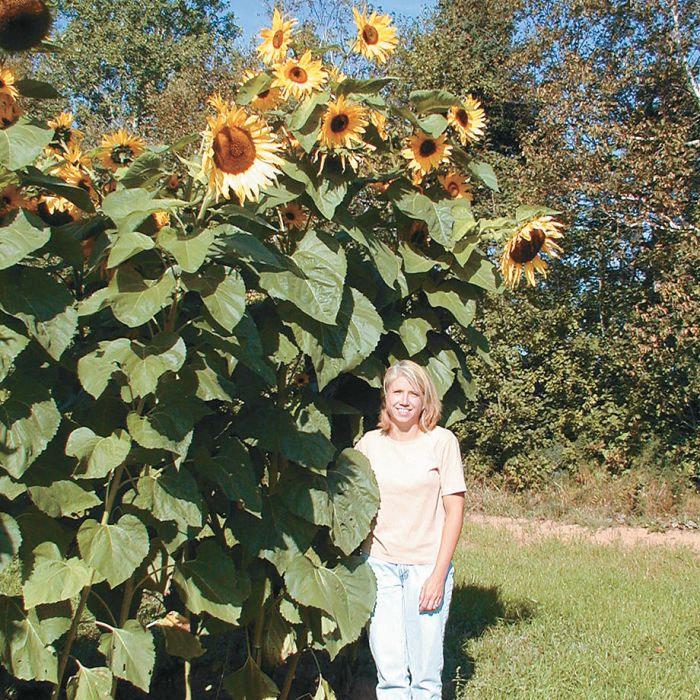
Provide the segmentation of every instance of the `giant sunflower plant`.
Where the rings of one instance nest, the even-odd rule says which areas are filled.
[[[351,446],[376,413],[383,370],[396,359],[411,358],[428,368],[436,383],[448,427],[461,419],[476,390],[465,355],[487,352],[487,339],[472,327],[480,298],[503,286],[485,245],[508,238],[500,261],[509,283],[543,270],[540,255],[559,253],[560,227],[545,208],[520,208],[512,220],[476,220],[470,201],[498,189],[494,169],[470,156],[469,145],[484,135],[486,113],[476,100],[440,91],[413,91],[408,104],[396,105],[385,96],[390,77],[352,78],[307,52],[294,53],[294,21],[277,13],[258,53],[267,65],[245,76],[233,102],[214,95],[201,133],[174,145],[149,148],[138,135],[117,129],[87,151],[67,112],[42,125],[19,113],[20,94],[55,96],[49,87],[0,73],[7,120],[0,143],[0,453],[3,542],[0,567],[18,561],[13,587],[3,591],[0,660],[12,675],[49,684],[55,697],[114,697],[120,682],[149,692],[158,652],[181,658],[188,692],[191,664],[205,662],[219,634],[235,640],[223,686],[233,698],[290,697],[299,660],[310,655],[333,659],[359,637],[375,602],[375,580],[357,553],[379,506],[371,465]],[[356,12],[358,35],[349,50],[383,63],[397,42],[389,17]],[[335,697],[327,679],[319,678],[315,698]],[[81,620],[96,632],[75,645]],[[453,330],[462,327],[470,346],[455,343]]]

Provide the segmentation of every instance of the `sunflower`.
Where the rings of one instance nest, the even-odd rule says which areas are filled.
[[[535,272],[540,272],[546,278],[546,263],[540,256],[544,253],[556,258],[564,251],[555,240],[564,236],[560,230],[564,225],[549,216],[541,216],[532,220],[517,230],[507,242],[500,261],[501,271],[508,285],[512,288],[518,287],[523,269],[527,280],[530,285],[535,286]]]
[[[18,99],[19,93],[16,87],[15,88],[16,79],[13,73],[8,69],[0,69],[0,94],[7,94],[14,100]],[[0,0],[1,4],[2,0]]]
[[[157,231],[165,227],[170,225],[170,214],[166,211],[157,211],[152,214],[152,218]]]
[[[328,75],[329,81],[333,83],[339,84],[347,79],[347,75],[340,70],[337,66],[333,65],[328,69]]]
[[[22,113],[22,111],[17,101],[7,92],[0,92],[0,129],[4,129],[13,125],[19,118]]]
[[[81,212],[72,202],[60,196],[42,195],[37,202],[37,213],[44,222],[51,226],[59,226],[76,221],[80,218]]]
[[[166,189],[171,192],[176,192],[179,187],[180,183],[180,179],[178,173],[174,172],[169,175],[169,176],[165,184]]]
[[[445,190],[452,198],[463,198],[470,202],[473,200],[473,193],[470,185],[462,174],[455,172],[450,172],[444,176],[438,176],[438,179]]]
[[[275,108],[282,100],[281,91],[278,87],[270,87],[258,93],[250,103],[250,107],[261,112]],[[243,73],[241,85],[256,77],[256,73],[248,70]]]
[[[104,136],[100,144],[99,155],[103,165],[106,169],[115,170],[120,167],[128,165],[144,151],[145,145],[144,140],[137,136],[131,134],[124,129],[120,129],[115,132]]]
[[[207,99],[207,104],[214,109],[217,113],[222,114],[227,113],[231,107],[230,103],[222,97],[220,93],[216,92]]]
[[[50,12],[43,0],[0,0],[0,47],[9,52],[26,50],[36,46],[46,37],[50,29],[52,20]]]
[[[78,144],[74,143],[70,143],[64,151],[60,155],[64,162],[79,168],[89,168],[91,165],[91,158],[83,152]]]
[[[51,152],[62,152],[70,145],[77,145],[77,143],[82,137],[82,132],[73,128],[73,115],[69,112],[62,112],[56,118],[52,119],[47,122],[48,127],[54,129],[53,137],[48,147]]]
[[[98,196],[93,184],[92,180],[89,175],[78,167],[70,163],[66,163],[58,172],[58,176],[67,183],[75,187],[82,189],[87,192],[91,200],[96,203],[98,200]]]
[[[0,220],[2,220],[10,213],[17,210],[25,204],[18,188],[13,185],[9,185],[0,191]]]
[[[286,228],[291,228],[302,229],[306,226],[309,216],[301,208],[297,203],[290,203],[283,207],[280,212],[283,221]]]
[[[233,107],[228,111],[208,118],[208,128],[204,131],[202,171],[208,177],[210,190],[214,191],[217,201],[220,196],[229,199],[233,190],[242,205],[246,199],[257,201],[260,190],[266,187],[276,180],[282,160],[277,153],[281,147],[271,134],[271,129],[258,115],[250,115],[242,108]]]
[[[307,50],[299,59],[291,58],[275,67],[274,72],[276,76],[271,87],[281,87],[285,98],[289,96],[301,98],[321,88],[327,77],[327,72],[323,69],[321,61],[312,59],[311,52]]]
[[[479,102],[470,95],[468,95],[463,105],[451,107],[448,114],[448,121],[456,130],[459,138],[462,144],[466,145],[467,141],[478,141],[483,135],[486,122],[484,111]]]
[[[414,181],[419,180],[432,169],[436,167],[448,158],[453,147],[446,143],[445,133],[435,138],[421,131],[417,131],[408,140],[409,146],[400,152],[409,162],[409,167],[413,170]]]
[[[273,14],[272,29],[262,29],[259,34],[264,41],[257,48],[260,57],[265,64],[270,65],[283,61],[286,57],[292,35],[292,29],[297,22],[296,18],[285,21],[283,16],[276,8]]]
[[[381,139],[386,140],[387,136],[387,131],[386,126],[387,120],[387,116],[377,110],[369,110],[369,120],[371,124],[375,127]]]
[[[295,374],[293,380],[294,384],[298,386],[304,386],[310,383],[310,378],[308,372],[299,372]]]
[[[409,228],[405,236],[408,242],[414,245],[419,246],[428,245],[432,240],[428,232],[428,227],[425,221],[419,220],[412,220]]]
[[[360,14],[357,9],[353,7],[353,13],[358,32],[357,38],[353,45],[353,50],[371,60],[375,60],[380,64],[386,62],[389,54],[393,52],[397,45],[396,28],[390,25],[392,21],[390,15],[379,15],[374,11],[368,18],[365,10]]]
[[[363,142],[361,137],[368,123],[367,116],[367,110],[363,107],[346,100],[345,96],[340,96],[337,101],[329,103],[323,117],[320,138],[321,145],[331,149],[339,147],[351,148],[354,142],[361,145]]]

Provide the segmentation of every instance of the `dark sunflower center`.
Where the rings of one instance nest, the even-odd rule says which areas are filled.
[[[285,213],[285,215],[286,219],[291,222],[292,220],[293,222],[296,218],[296,217],[294,213],[295,212],[289,211]]]
[[[72,132],[70,127],[65,126],[61,126],[56,128],[54,132],[53,140],[66,143],[70,140]]]
[[[378,43],[379,37],[377,30],[371,25],[366,25],[362,32],[362,36],[366,44],[371,45]]]
[[[462,127],[467,128],[470,121],[469,114],[466,110],[462,108],[456,112],[456,118]]]
[[[113,162],[119,165],[125,165],[131,162],[134,158],[134,153],[132,148],[127,145],[121,145],[113,148],[110,157]]]
[[[419,148],[419,152],[421,156],[425,158],[433,155],[437,150],[437,145],[435,141],[431,139],[425,139],[421,144]]]
[[[230,174],[239,174],[248,170],[255,161],[256,151],[254,142],[248,131],[235,126],[224,126],[215,136],[213,141],[214,161],[219,169]]]
[[[270,91],[269,89],[268,89],[261,92],[257,94],[258,99],[264,99],[269,95]]]
[[[273,36],[272,44],[275,49],[279,49],[282,45],[284,40],[284,34],[282,30],[277,30]]]
[[[302,84],[307,82],[308,78],[307,72],[302,68],[298,66],[294,66],[294,67],[290,69],[288,76],[292,81]]]
[[[459,188],[458,184],[454,182],[450,182],[447,189],[449,194],[453,196],[453,197],[459,194]]]
[[[67,211],[63,211],[56,209],[52,212],[50,212],[45,202],[41,201],[37,207],[37,212],[42,220],[51,226],[61,226],[71,222],[74,220],[72,215]]]
[[[533,229],[530,233],[530,240],[522,239],[518,240],[511,252],[510,256],[513,261],[519,264],[524,264],[531,261],[536,257],[545,241],[546,237],[543,231],[539,229]]]
[[[338,114],[331,119],[330,128],[332,132],[337,134],[341,133],[346,130],[349,124],[349,117],[345,114]]]
[[[51,15],[43,0],[23,0],[19,1],[2,3],[2,16],[0,16],[0,46],[9,51],[25,50],[34,46],[45,37],[49,30],[51,23]]]

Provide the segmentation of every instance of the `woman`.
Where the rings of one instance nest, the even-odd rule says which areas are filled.
[[[458,440],[451,431],[437,425],[442,409],[434,384],[423,368],[409,360],[401,360],[388,369],[383,380],[382,403],[378,429],[366,432],[354,447],[368,458],[376,477],[380,494],[380,506],[372,532],[362,544],[362,552],[377,579],[377,600],[369,624],[369,640],[378,675],[377,700],[437,700],[441,698],[444,632],[452,593],[454,569],[451,560],[460,534],[463,516],[465,484]]]

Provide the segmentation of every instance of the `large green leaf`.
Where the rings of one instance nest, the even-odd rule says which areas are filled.
[[[60,178],[45,174],[37,168],[29,166],[22,176],[22,184],[38,187],[65,198],[74,204],[80,209],[86,212],[91,213],[95,211],[95,208],[88,192],[83,188],[71,185]]]
[[[134,230],[150,215],[158,211],[170,211],[186,203],[173,199],[156,199],[152,193],[142,188],[135,188],[116,191],[109,194],[104,200],[102,206],[102,212],[113,221],[119,233],[126,233]]]
[[[175,280],[171,269],[166,270],[160,279],[145,279],[133,268],[129,266],[120,266],[110,282],[108,288],[110,293],[109,298],[113,313],[118,320],[130,327],[137,327],[147,322],[162,308],[167,304],[175,287]]]
[[[63,480],[55,482],[48,486],[32,486],[28,488],[31,499],[41,511],[54,518],[61,517],[80,517],[89,509],[101,504],[100,498],[92,491],[87,491],[72,481]]]
[[[67,700],[108,700],[112,697],[111,690],[113,676],[110,670],[105,667],[88,668],[81,665],[78,661],[78,670],[76,674],[69,679],[66,685],[66,692]]]
[[[84,561],[104,577],[113,589],[132,575],[149,552],[149,537],[145,526],[135,515],[125,514],[115,524],[104,524],[92,519],[84,521],[77,534],[78,545]]]
[[[159,628],[164,634],[166,650],[168,654],[188,660],[202,656],[205,652],[198,637],[190,632],[189,620],[184,616],[172,611],[162,618],[151,623]]]
[[[273,453],[278,453],[303,466],[324,473],[328,464],[335,454],[335,447],[320,431],[308,432],[298,429],[289,413],[283,409],[266,405],[245,406],[235,415],[230,429],[241,438],[254,441],[257,446]]]
[[[48,681],[55,684],[57,680],[58,659],[55,650],[49,644],[57,637],[55,625],[52,620],[45,621],[41,619],[39,611],[34,609],[24,612],[20,599],[1,596],[0,601],[0,659],[7,670],[18,679],[30,681]]]
[[[16,81],[15,86],[22,96],[37,99],[57,99],[63,97],[52,84],[42,81],[30,78],[24,78]]]
[[[266,244],[251,233],[229,224],[222,224],[213,229],[215,233],[215,242],[212,247],[212,256],[230,265],[238,264],[242,261],[281,270],[291,268],[285,257],[271,245]],[[270,230],[270,234],[275,230]]]
[[[127,188],[133,188],[148,184],[158,178],[161,174],[160,168],[163,160],[156,154],[148,151],[143,153],[134,160],[120,178],[120,183]]]
[[[155,662],[155,651],[152,633],[143,629],[138,620],[128,620],[122,628],[115,628],[109,633],[101,635],[99,649],[105,656],[112,673],[117,677],[128,681],[148,694],[152,674]]]
[[[144,474],[139,478],[137,486],[137,495],[132,504],[150,513],[159,521],[174,521],[185,531],[187,526],[202,527],[202,499],[195,480],[186,469],[182,468],[178,471],[173,468],[168,468],[164,470],[151,469],[148,474]]]
[[[295,600],[304,605],[318,608],[329,614],[337,626],[339,647],[356,640],[369,618],[375,602],[376,592],[374,577],[370,568],[360,557],[349,557],[341,561],[333,569],[313,562],[306,556],[299,556],[294,559],[284,574],[285,583],[289,592]]]
[[[303,184],[307,193],[311,198],[321,214],[326,218],[331,220],[337,208],[343,201],[347,193],[347,182],[343,180],[335,181],[328,177],[320,177],[312,170],[310,166],[288,161],[284,161],[282,169],[289,177]]]
[[[33,608],[39,605],[68,600],[81,592],[83,588],[92,582],[93,573],[87,564],[77,557],[67,559],[63,558],[56,544],[52,542],[44,542],[34,549],[35,564],[32,573],[23,586],[23,595],[26,608]]]
[[[413,104],[416,112],[420,113],[425,112],[442,112],[446,111],[453,106],[461,106],[461,102],[459,98],[450,92],[443,90],[414,90],[409,95],[409,99]]]
[[[188,290],[197,292],[214,320],[230,333],[241,319],[245,310],[246,296],[245,284],[237,270],[229,270],[219,265],[208,265],[206,274],[198,275],[183,274],[183,284]]]
[[[143,251],[155,248],[155,242],[151,237],[137,231],[128,231],[121,233],[108,233],[107,235],[112,245],[109,254],[107,261],[107,267],[110,268],[116,267],[125,261]]]
[[[469,164],[469,168],[473,174],[483,182],[491,190],[498,192],[499,188],[496,176],[492,166],[488,163],[477,161],[471,161]]]
[[[50,229],[40,227],[42,222],[36,217],[30,217],[21,209],[13,222],[0,228],[0,269],[5,269],[14,265],[24,259],[27,255],[43,246],[50,239]]]
[[[56,280],[45,270],[26,266],[16,265],[12,268],[0,271],[0,308],[8,314],[16,317],[24,323],[29,333],[54,359],[58,360],[72,340],[77,329],[77,312],[73,302],[73,298],[66,286]]]
[[[40,127],[31,123],[23,116],[16,123],[8,128],[0,130],[0,164],[9,170],[18,170],[34,162],[53,138],[54,130]]]
[[[112,375],[120,370],[130,352],[130,341],[125,338],[118,338],[112,341],[103,341],[99,343],[97,349],[79,359],[78,364],[78,377],[84,389],[95,398],[99,397],[105,390]]]
[[[457,277],[463,281],[471,284],[491,292],[496,292],[498,287],[495,266],[486,257],[479,254],[473,254],[464,266],[460,267],[455,267],[453,271]]]
[[[124,358],[122,369],[127,375],[133,398],[140,398],[155,392],[160,377],[167,371],[177,372],[182,366],[186,358],[187,349],[183,339],[173,333],[163,332],[158,334],[147,344],[143,344],[137,341],[132,341],[129,351]]]
[[[238,624],[242,606],[250,593],[250,579],[245,571],[237,570],[231,557],[212,540],[206,540],[199,545],[195,559],[184,562],[176,567],[173,580],[178,587],[186,607],[195,614],[209,613],[215,617],[231,624]]]
[[[333,379],[343,372],[350,370],[357,366],[374,351],[384,328],[382,319],[367,298],[354,288],[345,287],[342,302],[334,324],[324,324],[298,313],[289,314],[291,327],[297,343],[302,351],[312,358],[320,391]]]
[[[30,341],[22,332],[23,328],[19,321],[10,317],[6,317],[0,321],[0,381],[3,381],[14,365],[14,361],[27,346]]]
[[[395,76],[386,76],[384,77],[367,79],[363,80],[351,78],[346,78],[338,84],[336,91],[337,96],[351,94],[362,95],[378,93],[381,89],[393,82],[401,80]]]
[[[22,539],[21,532],[17,523],[13,517],[6,513],[0,513],[0,571],[4,570],[11,562],[14,556],[18,554]]]
[[[235,97],[235,101],[237,105],[247,105],[259,95],[270,87],[273,78],[265,72],[261,72],[244,83],[239,89]]]
[[[427,335],[430,330],[433,330],[433,325],[425,318],[418,317],[414,318],[404,318],[399,329],[399,334],[406,349],[411,357],[420,352],[427,345]]]
[[[392,198],[397,208],[407,216],[426,222],[431,238],[450,251],[455,245],[453,230],[455,223],[453,212],[455,205],[453,200],[446,200],[433,201],[428,197],[414,190],[396,189]]]
[[[279,689],[270,677],[265,674],[255,662],[252,656],[249,657],[241,668],[227,676],[224,680],[224,688],[231,697],[237,700],[273,700],[279,697]]]
[[[76,478],[103,478],[125,460],[131,448],[131,443],[128,433],[123,430],[119,430],[105,438],[95,434],[90,428],[81,427],[71,433],[66,444],[65,451],[67,455],[75,457],[79,460],[79,468],[76,474]]]
[[[185,272],[194,273],[201,267],[215,238],[215,229],[206,229],[194,235],[186,235],[181,230],[166,226],[159,231],[156,238],[157,244],[163,249],[172,254],[176,261]]]
[[[36,382],[34,378],[15,372],[6,381],[0,392],[0,464],[14,479],[19,479],[43,451],[56,433],[61,420],[60,414],[46,386]]]
[[[471,325],[476,312],[476,295],[472,289],[460,282],[446,281],[439,284],[430,282],[425,285],[424,291],[431,306],[444,308],[451,312],[455,319],[465,328]]]
[[[271,296],[291,302],[309,316],[327,324],[334,323],[341,303],[347,266],[344,251],[336,241],[326,234],[310,230],[304,236],[292,258],[300,270],[300,275],[290,271],[278,272],[265,272],[260,275],[261,286],[269,292]]]

